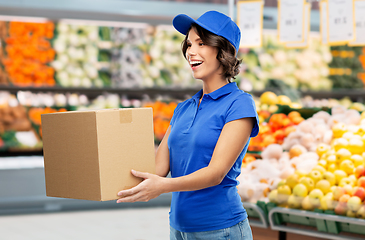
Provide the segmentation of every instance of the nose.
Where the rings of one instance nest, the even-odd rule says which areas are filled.
[[[189,47],[188,49],[187,47],[186,54],[186,55],[188,59],[191,58],[191,57],[196,55],[195,51],[191,48],[193,47]]]

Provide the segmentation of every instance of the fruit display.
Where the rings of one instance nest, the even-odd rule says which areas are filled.
[[[346,114],[354,114],[352,110],[336,109],[329,118],[330,128],[332,135],[329,142],[325,143],[323,139],[318,143],[315,151],[309,151],[302,145],[295,146],[297,151],[283,151],[283,146],[276,144],[269,145],[262,154],[262,161],[256,161],[244,168],[245,176],[241,181],[250,181],[251,184],[239,186],[239,193],[243,199],[264,200],[276,203],[278,206],[308,210],[318,209],[334,211],[335,214],[351,217],[365,218],[365,144],[365,113],[350,117]],[[312,119],[323,119],[324,114],[321,112]],[[266,167],[271,171],[264,171]],[[336,119],[333,123],[331,118]],[[311,125],[316,122],[312,120]]]
[[[243,201],[255,202],[258,200],[269,201],[269,193],[271,193],[271,198],[277,194],[278,187],[285,184],[289,176],[296,174],[302,177],[308,175],[312,170],[317,168],[323,170],[319,165],[324,163],[322,158],[323,152],[329,150],[334,138],[338,135],[341,128],[339,126],[349,125],[353,126],[361,122],[364,123],[365,114],[360,115],[356,110],[349,110],[342,106],[338,106],[332,109],[331,115],[323,110],[319,112],[295,126],[293,126],[294,130],[285,137],[282,144],[273,143],[268,145],[261,153],[261,159],[244,164],[242,170],[242,174],[237,178],[240,182],[238,189],[240,195]],[[278,192],[290,192],[294,190],[285,186],[286,190],[282,189]],[[365,152],[365,148],[361,151]],[[317,173],[313,175],[319,176]],[[331,166],[331,169],[335,166]]]
[[[39,108],[30,108],[28,112],[29,118],[30,120],[37,130],[37,131],[41,139],[42,137],[42,132],[41,119],[41,115],[44,114],[54,113],[59,112],[63,112],[68,111],[64,108],[61,108],[57,110],[49,107],[41,108],[37,107]]]
[[[142,76],[146,82],[151,84],[147,86],[155,86],[192,87],[201,86],[201,82],[193,79],[190,66],[184,58],[181,51],[181,43],[185,36],[179,33],[171,27],[167,27],[157,26],[148,41],[144,53],[145,64],[142,67]]]
[[[156,142],[160,142],[164,136],[166,131],[168,128],[175,109],[177,105],[178,104],[174,101],[166,102],[158,101],[154,101],[156,102],[147,102],[143,104],[143,107],[151,107],[153,110],[154,132],[155,136],[155,140]]]
[[[113,87],[124,88],[142,87],[147,86],[152,83],[148,83],[142,76],[141,71],[141,67],[144,62],[144,54],[142,50],[146,47],[147,32],[148,28],[134,28],[118,27],[110,28],[110,41],[112,42],[113,48],[111,51],[111,83]]]
[[[259,125],[260,128],[258,136],[252,138],[248,147],[248,151],[261,151],[271,144],[277,143],[282,145],[284,138],[288,136],[291,132],[295,131],[295,126],[304,121],[299,112],[295,111],[291,111],[288,115],[282,113],[278,113],[271,115],[268,122],[261,122]]]
[[[312,97],[308,95],[308,96],[303,97],[300,101],[303,107],[310,108],[330,108],[334,107],[338,105],[341,105],[349,109],[354,109],[360,112],[361,112],[365,111],[365,104],[360,102],[355,102],[351,100],[348,96],[340,99],[329,98],[329,99],[325,98],[319,99],[313,99],[313,97]]]
[[[99,50],[98,49],[99,35],[98,26],[90,26],[62,23],[58,23],[56,26],[56,36],[53,40],[53,46],[57,54],[55,60],[50,64],[55,70],[56,79],[58,84],[64,87],[83,87],[87,88],[93,86],[101,87],[110,85],[110,82],[103,81],[99,76],[97,67]]]
[[[5,92],[0,92],[0,103],[1,101],[0,110],[0,150],[4,151],[20,149],[29,149],[38,148],[42,146],[41,142],[36,133],[28,117],[27,109],[18,102],[14,95],[11,95]]]
[[[1,61],[4,67],[5,72],[9,82],[14,85],[23,87],[28,86],[55,86],[54,73],[54,69],[47,65],[55,58],[55,52],[51,45],[50,41],[53,37],[54,25],[52,22],[41,23],[19,22],[9,22],[7,23],[2,23],[2,28],[8,27],[7,36],[2,36],[1,43],[5,45]]]
[[[269,79],[274,79],[282,81],[293,89],[308,90],[330,90],[332,87],[332,82],[329,78],[329,69],[328,65],[332,60],[332,56],[330,51],[330,47],[321,44],[319,36],[314,35],[310,35],[309,40],[309,47],[303,50],[291,49],[287,49],[278,43],[277,37],[275,33],[267,32],[263,32],[263,43],[261,48],[247,49],[240,49],[240,56],[243,60],[243,64],[240,75],[238,77],[242,85],[242,88],[246,90],[263,90],[267,87]]]

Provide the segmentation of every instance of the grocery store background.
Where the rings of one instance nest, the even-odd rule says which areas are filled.
[[[62,111],[94,109],[138,107],[152,107],[154,111],[154,129],[156,146],[162,138],[177,104],[196,93],[201,87],[201,83],[194,79],[180,49],[183,36],[171,27],[172,17],[183,12],[194,18],[209,10],[217,10],[237,19],[237,0],[183,0],[169,1],[79,0],[47,1],[0,0],[0,239],[12,240],[17,239],[169,239],[168,213],[171,195],[166,193],[147,203],[129,203],[117,204],[113,201],[101,202],[46,197],[43,162],[41,114]],[[337,210],[327,202],[335,199],[334,195],[324,204],[305,206],[269,195],[278,191],[278,185],[289,186],[289,193],[282,190],[288,197],[299,182],[296,169],[315,169],[324,176],[326,172],[344,171],[347,176],[338,175],[332,186],[346,186],[342,203],[356,196],[354,188],[365,171],[360,172],[365,160],[365,114],[360,115],[365,109],[365,47],[345,44],[331,46],[321,43],[319,1],[307,0],[311,4],[310,33],[305,48],[287,48],[277,40],[277,23],[278,15],[277,0],[264,0],[262,46],[253,48],[241,48],[238,56],[243,59],[241,71],[235,80],[240,88],[254,95],[260,122],[260,135],[252,139],[245,159],[239,192],[249,215],[255,239],[365,239],[365,209],[359,205],[364,203],[365,191],[357,207]],[[330,167],[330,154],[335,155],[338,162]],[[342,158],[351,162],[341,167]],[[336,155],[336,151],[344,148],[349,150]],[[329,188],[322,191],[326,197]],[[365,21],[356,26],[365,26]],[[348,182],[339,182],[344,177]]]

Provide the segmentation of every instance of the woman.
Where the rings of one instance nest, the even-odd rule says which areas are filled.
[[[237,177],[240,173],[241,163],[246,152],[250,137],[256,136],[258,132],[258,120],[253,99],[250,95],[238,89],[236,83],[229,81],[238,74],[240,61],[236,58],[240,40],[240,31],[236,24],[224,14],[214,11],[208,11],[196,20],[182,14],[175,17],[173,21],[174,28],[186,36],[182,44],[182,51],[191,67],[194,78],[202,80],[204,88],[191,98],[179,104],[176,108],[168,129],[156,152],[156,175],[132,170],[133,175],[145,179],[137,187],[117,193],[120,197],[117,202],[124,202],[147,201],[156,197],[163,193],[172,192],[172,198],[170,216],[170,239],[252,239],[252,233],[247,219],[247,215],[237,191]],[[171,179],[166,177],[171,170]]]

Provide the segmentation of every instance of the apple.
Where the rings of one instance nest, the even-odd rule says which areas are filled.
[[[349,142],[349,140],[354,138],[354,133],[349,131],[347,132],[345,132],[342,136],[342,138],[344,138],[348,140]],[[348,149],[349,144],[347,147]]]
[[[327,168],[327,160],[323,159],[321,159],[317,162],[319,163],[317,164],[325,169]]]
[[[316,208],[320,206],[320,201],[324,195],[322,191],[320,189],[316,188],[314,189],[310,192],[308,196],[309,198],[310,203]]]
[[[330,190],[331,185],[329,181],[324,179],[319,180],[316,184],[315,187],[315,188],[319,189],[324,193],[322,194],[326,194],[331,191]]]
[[[342,148],[347,148],[348,144],[348,140],[344,138],[338,138],[334,139],[334,140],[332,144],[332,146],[334,149],[336,151]]]
[[[287,185],[283,185],[279,187],[278,188],[278,203],[281,204],[286,203],[288,199],[291,194],[291,188]]]
[[[329,145],[324,143],[321,143],[317,145],[316,152],[318,155],[320,157],[330,149],[330,146]]]
[[[353,194],[353,196],[356,196],[360,198],[362,202],[363,201],[365,200],[365,189],[362,187],[354,187]]]
[[[354,169],[355,169],[354,163],[350,160],[348,159],[346,159],[342,161],[339,166],[341,170],[342,170],[348,174],[349,175],[354,173]]]
[[[295,186],[295,185],[299,183],[299,175],[294,173],[295,174],[290,175],[286,180],[286,185],[288,185],[292,190]]]
[[[356,138],[353,138],[349,140],[349,142],[348,147],[347,147],[352,154],[362,154],[364,151],[364,143],[361,139],[360,137],[360,139]]]
[[[351,211],[353,210],[348,209],[346,213],[346,216],[349,217],[355,218],[356,216],[356,212]]]
[[[302,204],[302,208],[305,210],[313,210],[314,208],[314,207],[311,203],[309,197],[310,196],[306,196],[303,200],[301,206]]]
[[[331,172],[330,171],[326,171],[322,176],[322,178],[328,181],[331,185],[331,186],[336,184],[336,179],[335,175]]]
[[[315,165],[317,166],[313,167],[312,171],[315,170],[321,171],[319,172],[323,175],[326,171],[326,170],[323,166],[319,165]]]
[[[344,195],[346,192],[344,188],[342,187],[337,187],[333,190],[333,194],[334,200],[338,201],[342,195]]]
[[[347,211],[347,204],[345,203],[341,203],[339,202],[336,206],[334,210],[337,215],[346,215]]]
[[[362,204],[362,202],[360,198],[356,196],[353,196],[348,199],[347,204],[348,209],[354,212],[357,212],[360,208]]]
[[[280,181],[277,185],[277,187],[279,187],[286,184],[286,180],[284,179]]]
[[[336,163],[332,163],[328,165],[327,170],[328,171],[332,172],[333,174],[334,172],[334,171],[338,169],[338,167]]]
[[[302,177],[306,176],[307,172],[306,172],[302,170],[299,169],[295,171],[295,175],[296,173],[299,177],[299,179]]]
[[[361,178],[359,177],[365,176],[365,169],[364,165],[360,165],[355,168],[354,174],[356,177],[357,178]]]
[[[345,123],[339,122],[337,123],[335,123],[332,127],[333,136],[334,138],[338,138],[342,137],[343,134],[347,131],[347,127]]]
[[[302,197],[294,196],[293,194],[291,195],[290,195],[287,201],[288,203],[288,207],[291,208],[300,208],[301,206],[301,204],[303,199]]]
[[[356,183],[358,178],[353,174],[352,174],[347,177],[353,181],[355,182],[353,183]]]
[[[339,163],[346,159],[349,159],[350,158],[352,154],[349,150],[345,148],[342,148],[338,150],[337,149],[336,156],[337,163]]]
[[[347,177],[347,173],[342,170],[338,169],[333,172],[336,178],[336,183],[339,184],[342,178]]]
[[[299,197],[303,197],[303,198],[307,196],[308,195],[308,191],[307,187],[303,184],[302,183],[298,183],[293,189],[293,195]]]
[[[307,177],[303,177],[299,180],[299,183],[305,184],[304,185],[308,188],[306,189],[310,192],[313,188],[314,190],[315,184],[315,183],[312,178]]]
[[[352,185],[343,185],[345,186],[341,186],[345,189],[345,193],[351,196],[353,196],[353,190],[354,190]]]
[[[279,190],[275,189],[271,191],[268,196],[270,202],[277,203],[278,203],[278,191]]]
[[[355,167],[362,166],[364,167],[365,161],[364,163],[364,159],[361,155],[357,154],[353,154],[350,158],[350,160],[354,163]]]
[[[348,201],[351,197],[350,195],[346,194],[342,195],[339,199],[339,203],[347,203]]]
[[[337,158],[335,154],[330,154],[332,155],[328,155],[326,159],[327,161],[327,165],[329,166],[331,164],[336,164],[337,162]]]
[[[318,170],[313,170],[309,172],[308,175],[309,178],[312,178],[315,183],[320,180],[322,179],[322,173]]]
[[[360,177],[357,181],[357,186],[359,186],[365,188],[365,176]]]
[[[354,186],[355,185],[355,181],[352,179],[348,177],[345,177],[341,179],[338,185],[342,187],[344,187],[346,185]]]
[[[365,207],[363,204],[357,212],[356,215],[357,218],[360,218],[365,219]]]
[[[321,208],[323,210],[333,210],[335,207],[335,202],[333,198],[333,194],[334,193],[330,192],[328,193],[322,198],[320,202]]]

